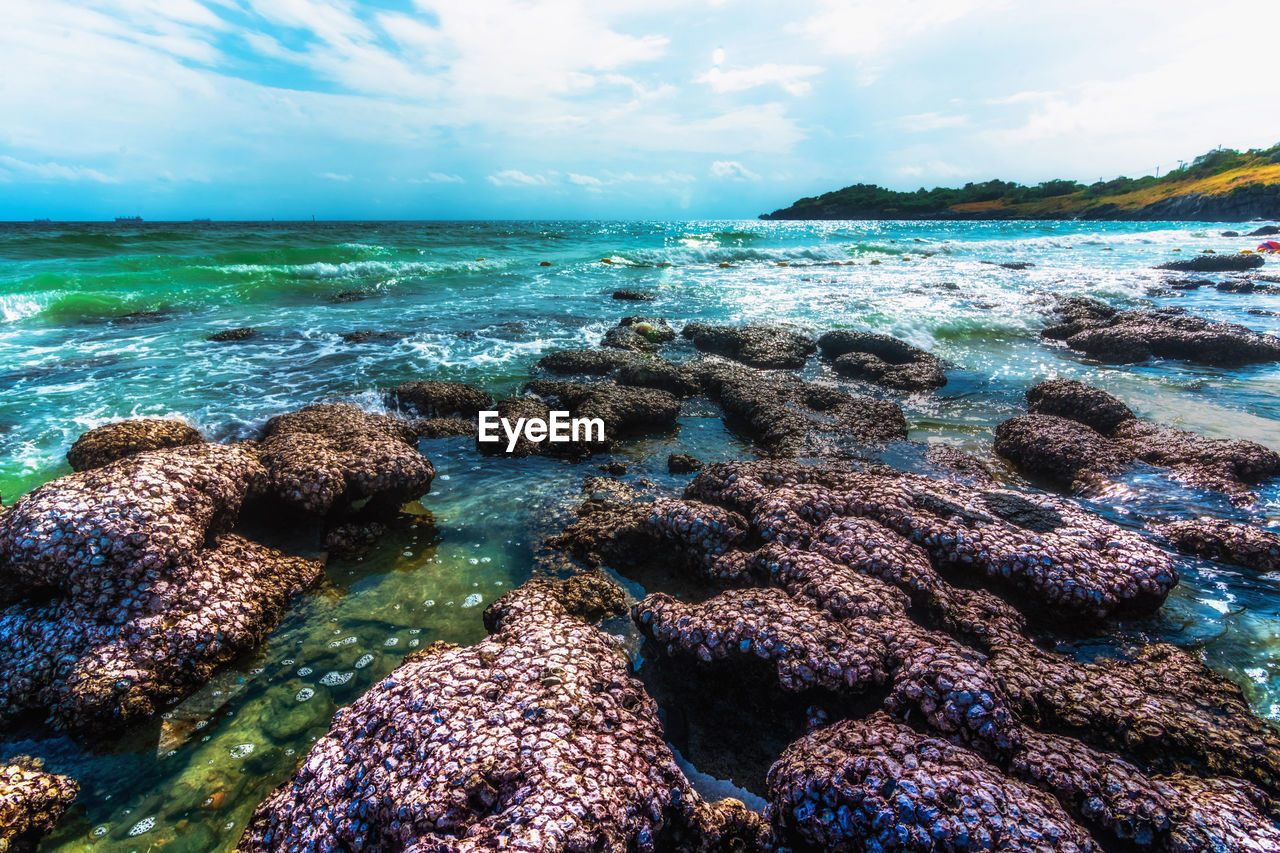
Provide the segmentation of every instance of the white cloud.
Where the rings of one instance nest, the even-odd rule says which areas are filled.
[[[777,85],[791,95],[800,96],[808,94],[812,88],[807,79],[822,72],[823,67],[808,65],[784,65],[769,63],[747,68],[724,70],[717,66],[697,78],[697,82],[708,84],[716,93],[738,92],[766,85]]]
[[[590,188],[599,188],[604,185],[602,180],[594,176],[570,173],[567,178],[569,182],[573,184]]]
[[[714,161],[710,168],[710,174],[716,178],[743,181],[760,181],[760,176],[745,167],[738,161]]]
[[[7,181],[23,178],[40,182],[71,181],[88,181],[100,183],[117,183],[118,179],[91,168],[78,165],[67,165],[54,162],[34,163],[28,162],[6,155],[0,155],[0,180]]]
[[[964,126],[969,123],[969,117],[965,115],[952,115],[934,112],[906,115],[883,123],[897,127],[909,132],[924,132]]]
[[[503,187],[508,186],[543,186],[549,183],[547,176],[540,174],[528,174],[522,171],[513,169],[507,169],[488,176],[487,180],[495,186]]]
[[[408,183],[423,184],[433,183],[446,184],[458,184],[465,183],[465,179],[458,175],[449,173],[435,172],[431,172],[423,177],[409,179]]]
[[[963,18],[1000,9],[1008,4],[1008,0],[900,0],[890,3],[879,0],[821,0],[817,13],[788,29],[812,38],[832,53],[869,57],[894,49],[901,50],[916,37],[942,29]]]
[[[318,177],[328,180],[340,182],[349,182],[353,179],[353,175],[331,172],[323,172],[318,175]]]

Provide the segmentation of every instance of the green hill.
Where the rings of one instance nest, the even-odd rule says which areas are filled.
[[[1031,186],[999,180],[907,192],[896,191],[869,184],[856,184],[818,196],[800,199],[788,207],[760,216],[764,219],[1068,219],[1243,221],[1254,219],[1280,219],[1280,144],[1268,148],[1243,151],[1220,149],[1198,156],[1188,165],[1160,177],[1121,178],[1087,185],[1059,178]]]

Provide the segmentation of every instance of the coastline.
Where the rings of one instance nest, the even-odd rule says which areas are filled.
[[[1177,388],[1164,397],[1126,395],[1160,370],[1191,370],[1201,379],[1228,389],[1272,374],[1266,357],[1259,368],[1192,360],[1153,351],[1156,362],[1136,357],[1125,367],[1094,360],[1093,341],[1122,326],[1095,306],[1074,315],[1050,298],[1033,307],[1028,293],[1026,321],[1038,323],[1029,334],[1021,329],[1022,315],[1003,332],[990,322],[971,337],[947,338],[950,327],[940,322],[932,346],[886,349],[887,341],[822,337],[846,324],[828,319],[776,328],[759,325],[812,297],[802,286],[810,276],[849,276],[829,285],[830,296],[859,282],[897,282],[889,263],[907,267],[949,262],[943,242],[913,251],[910,233],[870,238],[879,247],[826,254],[822,243],[774,248],[745,224],[714,225],[716,236],[695,251],[679,241],[712,229],[691,227],[656,249],[647,245],[600,252],[595,238],[583,240],[573,261],[557,256],[548,273],[526,254],[513,264],[492,248],[477,253],[469,244],[439,263],[349,247],[318,261],[313,247],[288,248],[287,266],[316,267],[287,279],[256,257],[253,271],[218,274],[262,276],[236,283],[232,292],[278,292],[303,281],[297,295],[299,318],[322,312],[350,312],[341,323],[368,328],[374,316],[369,309],[401,282],[375,284],[351,302],[336,298],[352,289],[352,276],[387,275],[377,266],[419,264],[412,272],[427,282],[413,297],[425,300],[434,274],[449,287],[478,289],[480,277],[504,277],[542,296],[556,275],[594,285],[585,309],[572,302],[554,344],[520,350],[521,336],[536,337],[553,326],[529,328],[535,306],[517,320],[493,316],[492,303],[475,308],[475,320],[464,317],[447,343],[431,341],[432,354],[445,368],[385,370],[386,364],[416,352],[401,339],[363,338],[344,365],[371,364],[328,388],[328,395],[356,403],[373,415],[325,409],[273,426],[248,418],[232,428],[220,425],[205,437],[221,443],[266,438],[256,457],[265,474],[233,473],[230,480],[243,484],[250,508],[231,532],[257,538],[281,552],[307,558],[328,549],[329,565],[317,592],[299,595],[253,663],[232,671],[280,673],[280,684],[250,683],[229,705],[215,703],[195,684],[183,690],[190,698],[171,709],[191,725],[214,720],[215,741],[178,737],[171,748],[194,768],[183,780],[188,830],[154,823],[131,836],[149,815],[139,810],[137,822],[114,820],[104,834],[123,846],[156,831],[191,849],[228,849],[251,822],[241,849],[261,849],[266,825],[286,834],[307,824],[324,784],[345,785],[348,775],[316,757],[336,751],[368,759],[370,773],[388,757],[375,748],[355,745],[365,724],[381,726],[380,744],[409,754],[434,744],[392,724],[407,700],[384,687],[388,677],[441,710],[468,719],[504,708],[547,708],[546,730],[555,730],[559,702],[603,709],[625,708],[627,727],[647,747],[615,767],[664,779],[667,793],[632,782],[577,798],[601,804],[593,829],[578,825],[567,833],[596,831],[611,839],[648,837],[674,843],[768,844],[769,833],[793,840],[831,837],[805,833],[849,831],[838,821],[818,825],[804,792],[814,786],[809,750],[856,763],[859,745],[878,738],[906,755],[941,748],[945,757],[928,769],[929,778],[1005,786],[1006,798],[1082,845],[1116,831],[1113,811],[1084,814],[1075,798],[1097,781],[1084,770],[1056,788],[1023,769],[1034,756],[1055,755],[1125,770],[1136,789],[1149,789],[1175,769],[1194,779],[1242,776],[1265,790],[1275,783],[1270,751],[1250,760],[1241,739],[1275,737],[1247,710],[1243,694],[1182,651],[1136,655],[1127,665],[1087,664],[1100,649],[1122,657],[1149,630],[1195,647],[1199,630],[1197,612],[1207,607],[1201,595],[1239,537],[1218,542],[1212,563],[1180,554],[1175,545],[1202,550],[1211,546],[1142,527],[1148,514],[1171,520],[1207,511],[1235,521],[1244,510],[1252,528],[1263,530],[1272,519],[1273,483],[1263,474],[1257,482],[1229,482],[1208,460],[1225,452],[1219,444],[1210,449],[1160,424],[1184,427],[1186,413],[1172,414],[1189,389]],[[1059,367],[1109,379],[1109,389],[1142,409],[1134,437],[1116,437],[1114,426],[1088,422],[1097,403],[1066,402],[1039,412],[1025,392],[1040,385],[1024,379],[1005,392],[996,416],[982,415],[991,428],[1018,418],[1066,418],[1055,430],[1092,430],[1112,467],[1077,467],[1066,481],[1041,490],[1046,472],[1059,474],[1070,460],[1021,457],[1030,474],[1017,474],[988,434],[964,426],[966,399],[993,393],[984,389],[999,370],[983,371],[982,355],[994,346],[1011,365],[1029,357],[1058,359]],[[947,512],[925,511],[900,524],[858,489],[881,490],[906,487],[920,506],[962,505],[979,536],[1014,535],[1011,554],[1049,535],[1063,523],[1097,532],[1097,539],[1121,542],[1118,555],[1068,537],[1057,547],[1082,549],[1061,565],[1087,565],[1098,586],[1078,587],[1084,576],[1048,580],[1014,561],[973,573],[931,545],[932,525],[947,522]],[[155,324],[182,324],[183,351],[213,353],[231,363],[267,357],[268,347],[305,354],[308,338],[245,322],[237,313],[203,319],[183,312],[180,301],[155,319],[121,321],[120,306],[141,313],[157,309],[146,303],[95,307],[100,317],[72,321],[105,344],[122,336],[157,336]],[[537,446],[517,458],[479,454],[474,443],[474,423],[484,398],[513,413],[561,409],[603,419],[606,447],[577,447],[545,457]],[[1232,708],[1221,729],[1206,729],[1194,697],[1170,684],[1164,700],[1189,717],[1173,725],[1185,738],[1151,737],[1135,746],[1103,735],[1108,724],[1139,732],[1147,724],[1104,701],[1073,708],[1055,704],[1053,688],[1038,668],[1099,695],[1119,689],[1152,696],[1173,672]],[[1185,302],[1213,315],[1272,304],[1265,273],[1213,274],[1222,281],[1251,281],[1255,296],[1208,284],[1185,290],[1175,287],[1182,274],[1152,272],[1153,262],[1137,270],[1144,296],[1135,298],[1115,290],[1095,293],[1112,307],[1139,307],[1143,299],[1165,306]],[[1187,803],[1210,802],[1238,816],[1255,833],[1271,832],[1247,788],[1179,780],[1158,806],[1179,817],[1181,837],[1224,830]],[[761,632],[776,631],[775,612],[789,606],[816,636],[861,625],[862,633],[920,636],[908,646],[864,649],[849,641],[858,657],[831,660],[801,637],[768,647],[752,645]],[[1030,241],[1020,237],[1017,245],[975,249],[965,269],[1022,292],[1056,273],[1052,256],[1029,261]],[[560,785],[563,766],[541,776],[530,766],[521,775],[463,790],[476,799],[462,825],[479,827],[508,795],[507,784],[533,784],[541,815],[561,815],[566,802],[544,794]],[[769,821],[688,785],[675,756],[774,805]],[[459,383],[457,369],[446,366],[478,335],[490,338],[473,351],[482,355],[508,340],[514,357],[499,362],[490,380]],[[507,680],[531,684],[532,693],[492,697],[480,705],[438,692],[443,671],[467,684]],[[924,305],[936,298],[942,313],[954,310],[946,299],[992,300],[990,293],[963,293],[970,281],[948,289],[943,271],[933,287],[906,285],[893,296],[904,305]],[[220,805],[229,801],[234,828],[213,833],[214,812],[199,804],[210,795],[195,769],[220,749]],[[305,551],[266,521],[276,512],[252,508],[258,499],[293,505],[291,512],[314,518],[300,529]],[[1237,423],[1225,422],[1214,409],[1191,430],[1223,438],[1251,431],[1262,437],[1270,412]],[[608,639],[586,625],[605,617],[606,634],[623,634],[639,667],[639,686],[614,669]],[[726,754],[713,729],[730,724],[759,738],[771,756]],[[1052,616],[1079,589],[1086,590],[1088,620],[1100,619],[1099,628],[1069,630]],[[307,752],[330,776],[299,777],[258,810],[268,791],[245,776],[281,783]],[[573,742],[587,757],[612,754],[615,730],[592,724]],[[1106,579],[1116,560],[1132,566],[1135,558],[1150,570],[1139,594]],[[738,709],[708,706],[699,686],[735,684],[744,692]],[[529,576],[595,578],[588,569],[603,568],[605,578],[582,589],[527,583]],[[39,312],[19,321],[34,335],[76,315],[63,306],[47,320]],[[894,554],[890,569],[850,556],[868,540]],[[56,844],[91,836],[97,823],[76,816],[56,835]],[[903,472],[863,485],[850,465],[887,464]],[[807,698],[814,698],[815,719],[841,734],[838,743],[806,733]],[[199,406],[233,406],[234,383],[207,388]],[[939,674],[955,675],[958,660],[973,666],[963,691],[939,685]],[[328,712],[356,701],[360,710],[344,716],[315,748],[305,741],[329,730]],[[611,296],[621,286],[653,289],[655,298],[638,305]],[[194,330],[251,329],[251,333],[219,343],[200,340]],[[543,663],[540,641],[575,650],[569,662]],[[728,306],[714,302],[721,291],[749,297],[751,290],[777,298]],[[1081,729],[1044,724],[1038,715],[1060,715],[1063,721],[1082,712],[1091,722]],[[1170,334],[1147,316],[1132,319],[1144,341]],[[635,804],[665,816],[642,827],[622,814]],[[334,344],[305,357],[299,374],[344,351]],[[829,552],[797,543],[823,540],[807,527],[829,523]],[[337,470],[340,482],[367,484],[368,493],[336,485],[330,490],[320,473]],[[384,494],[383,509],[413,508],[413,516],[364,514]],[[3,524],[13,525],[11,513],[33,511],[9,492]],[[358,787],[348,801],[373,810],[375,791]],[[860,508],[817,519],[812,508],[834,503]],[[290,483],[322,483],[315,495],[335,495],[327,504],[305,491],[293,494]],[[242,725],[272,732],[261,740],[237,742]],[[585,661],[583,680],[547,669]],[[508,836],[530,839],[541,824],[516,823]],[[603,673],[623,686],[600,693],[590,684]],[[427,381],[430,387],[385,394],[402,380]],[[277,414],[326,397],[316,394],[274,408]],[[1058,432],[1029,442],[1038,448],[1062,446]],[[1041,339],[1039,330],[1074,324],[1068,335]],[[726,620],[751,626],[757,634],[742,637],[726,628]],[[47,746],[50,766],[69,755],[67,746]],[[786,523],[771,529],[765,505],[785,513]],[[426,310],[399,318],[409,327],[434,316]],[[751,721],[740,710],[763,702],[768,712]],[[447,801],[455,789],[446,772],[437,793]],[[786,754],[775,777],[766,781],[763,770]],[[94,772],[82,781],[83,796],[94,797]],[[429,770],[410,761],[399,780]],[[752,652],[740,662],[732,649],[745,640]],[[958,406],[947,429],[940,428],[942,410]],[[292,708],[325,702],[294,721]],[[977,457],[938,451],[947,445],[977,452]],[[437,640],[464,643],[462,649],[431,648]],[[493,330],[503,322],[524,322],[526,329]],[[294,658],[294,637],[313,659]],[[351,263],[344,275],[325,277],[325,267],[340,268]],[[542,738],[537,727],[517,732],[516,737]],[[167,399],[164,413],[190,416]],[[917,577],[894,574],[906,565],[920,569]],[[745,596],[722,591],[725,585],[748,587]],[[1010,495],[1030,506],[990,498],[995,493]],[[510,660],[505,669],[487,661],[488,654]],[[110,759],[100,758],[95,772],[109,774]],[[364,819],[367,826],[388,827],[390,819]],[[764,609],[750,603],[751,594],[773,603]],[[990,316],[992,308],[969,308],[975,317]],[[923,743],[923,736],[942,737],[942,747]],[[697,621],[692,633],[679,624],[687,616]],[[1077,479],[1082,484],[1074,497],[1063,497]],[[882,705],[899,723],[872,712]],[[691,455],[677,469],[670,455]],[[529,379],[536,399],[520,395]],[[702,317],[688,308],[706,299]],[[895,328],[889,337],[901,343],[907,334]],[[661,593],[680,593],[685,601],[665,600]],[[236,516],[230,503],[213,514]],[[745,485],[736,493],[726,485],[730,478]],[[246,263],[226,251],[228,266]],[[985,657],[1000,660],[999,666],[975,663]],[[1231,472],[1247,468],[1229,456]],[[161,448],[161,456],[191,452]],[[10,482],[37,483],[6,473]],[[267,574],[274,563],[257,557]],[[681,791],[678,804],[662,798]],[[56,495],[61,480],[44,486]],[[767,286],[747,278],[769,276]],[[88,244],[101,257],[109,249]],[[325,301],[313,310],[318,289]],[[935,347],[947,358],[933,362]],[[974,706],[992,713],[969,715]],[[1028,269],[999,267],[1024,262]],[[1030,693],[1042,698],[1020,705]],[[921,728],[904,729],[903,718]],[[739,267],[722,273],[723,262]],[[807,460],[799,469],[787,460]],[[646,652],[634,654],[647,637]],[[515,585],[522,591],[502,598]],[[1166,368],[1160,358],[1179,362]],[[1090,275],[1094,268],[1076,261]]]

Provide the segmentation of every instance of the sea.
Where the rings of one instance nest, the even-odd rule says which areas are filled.
[[[954,363],[948,385],[934,393],[906,395],[851,384],[813,358],[804,375],[900,402],[914,443],[950,445],[979,455],[1003,482],[1034,489],[991,452],[994,426],[1025,410],[1023,392],[1046,377],[1076,377],[1119,396],[1141,416],[1211,436],[1248,438],[1280,450],[1280,365],[1223,369],[1170,361],[1105,366],[1039,337],[1048,293],[1089,295],[1120,307],[1171,306],[1280,335],[1280,296],[1166,291],[1158,263],[1204,251],[1235,252],[1257,241],[1223,236],[1230,223],[922,222],[771,222],[733,221],[62,223],[0,224],[0,493],[5,503],[69,471],[64,454],[81,432],[120,418],[183,417],[216,441],[251,438],[269,417],[318,401],[344,400],[381,412],[384,389],[410,379],[443,379],[475,384],[499,397],[519,393],[541,354],[595,344],[623,316],[640,314],[683,323],[786,323],[815,334],[842,327],[897,335]],[[530,576],[539,539],[563,522],[597,463],[480,456],[466,437],[422,441],[439,474],[433,486],[369,556],[330,562],[323,585],[302,596],[268,640],[158,720],[102,742],[79,741],[38,727],[0,735],[0,758],[27,753],[81,781],[80,800],[41,849],[197,853],[232,850],[255,806],[289,775],[338,710],[390,672],[409,651],[439,640],[471,644],[484,636],[481,614],[488,603]],[[1083,658],[1132,642],[1168,641],[1197,650],[1212,667],[1240,685],[1257,713],[1280,724],[1280,577],[1179,557],[1183,579],[1156,618],[1121,624],[1072,644]],[[1220,495],[1177,485],[1156,469],[1138,467],[1112,489],[1081,504],[1134,530],[1154,517],[1221,516],[1280,529],[1280,485],[1264,485],[1254,506],[1234,507]],[[667,474],[667,454],[687,451],[706,462],[755,456],[752,445],[726,428],[713,406],[692,401],[673,432],[630,441],[614,455],[629,466],[625,479],[677,493],[689,478]],[[705,792],[760,802],[759,774],[737,775],[673,740],[687,772]],[[245,327],[256,331],[243,341],[210,342],[211,333]],[[652,302],[624,302],[611,296],[626,287],[652,291]],[[908,457],[903,446],[867,451],[885,462]],[[635,645],[624,618],[605,625]],[[668,355],[693,356],[678,342]]]

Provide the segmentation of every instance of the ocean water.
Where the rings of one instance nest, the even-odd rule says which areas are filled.
[[[80,432],[129,416],[182,416],[217,440],[250,436],[270,416],[319,400],[346,399],[377,410],[380,388],[418,377],[467,381],[500,396],[518,391],[540,354],[593,344],[623,315],[657,315],[671,322],[789,322],[815,333],[845,326],[896,334],[957,364],[948,386],[930,395],[890,395],[906,409],[912,441],[951,444],[986,459],[1002,480],[1027,486],[990,451],[994,425],[1023,410],[1022,393],[1053,375],[1080,378],[1121,396],[1139,415],[1219,437],[1245,437],[1280,449],[1280,367],[1228,369],[1169,362],[1105,367],[1038,338],[1045,292],[1093,295],[1121,306],[1170,305],[1280,335],[1280,296],[1224,295],[1210,288],[1174,297],[1150,295],[1166,277],[1153,264],[1207,249],[1235,251],[1254,241],[1217,236],[1230,225],[1155,223],[706,222],[0,224],[0,493],[6,501],[69,471],[63,455]],[[86,744],[38,730],[11,734],[0,756],[31,752],[82,781],[81,799],[44,850],[230,850],[255,805],[289,774],[332,717],[416,647],[438,640],[467,643],[483,637],[483,606],[529,576],[537,539],[556,527],[595,465],[479,457],[465,438],[422,442],[441,474],[432,488],[370,557],[331,563],[324,585],[303,597],[268,641],[158,721],[107,744]],[[1280,579],[1188,558],[1181,561],[1184,578],[1158,617],[1079,642],[1082,651],[1102,650],[1125,638],[1169,640],[1201,650],[1209,664],[1242,685],[1258,713],[1280,722]],[[1280,527],[1280,487],[1266,486],[1254,508],[1233,508],[1219,496],[1177,486],[1152,469],[1138,470],[1090,508],[1135,529],[1150,517],[1214,514]],[[645,478],[675,491],[688,479],[667,475],[664,460],[676,448],[708,461],[751,456],[751,446],[727,431],[710,407],[692,405],[674,433],[640,439],[621,450],[631,480]],[[208,334],[248,325],[259,331],[247,342],[211,343]],[[707,790],[734,790],[688,755],[690,771]],[[610,294],[623,286],[652,289],[652,303],[616,302]],[[342,335],[364,329],[389,334],[363,343],[344,343]],[[814,359],[804,372],[845,384]],[[883,458],[905,460],[910,450],[890,446]],[[1023,271],[999,266],[1014,260],[1034,264]]]

